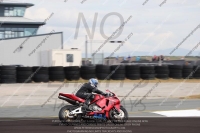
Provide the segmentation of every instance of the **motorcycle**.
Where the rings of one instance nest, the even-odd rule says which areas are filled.
[[[116,95],[112,92],[108,90],[106,90],[108,95],[107,96],[99,95],[101,94],[96,94],[95,93],[94,98],[90,103],[88,107],[89,107],[90,111],[83,111],[82,107],[85,100],[78,97],[73,94],[69,94],[59,93],[59,94],[58,98],[66,101],[72,105],[67,105],[61,108],[59,112],[59,117],[60,121],[64,123],[69,123],[78,120],[82,121],[83,120],[89,120],[87,119],[94,120],[101,120],[105,122],[107,122],[109,119],[112,123],[117,124],[125,124],[128,119],[128,115],[127,111],[120,103],[120,101]]]

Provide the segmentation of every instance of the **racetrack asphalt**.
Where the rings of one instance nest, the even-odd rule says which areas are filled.
[[[161,115],[153,113],[153,112],[160,111],[180,110],[182,110],[200,109],[200,101],[199,99],[187,100],[181,102],[182,99],[170,99],[161,105],[160,104],[164,99],[146,99],[141,103],[143,104],[134,104],[134,102],[137,103],[133,100],[127,100],[121,104],[127,109],[130,117],[166,117]],[[61,104],[57,104],[55,101],[55,104],[48,104],[41,107],[41,105],[35,105],[23,106],[19,108],[16,106],[1,107],[0,110],[0,118],[9,118],[26,117],[39,118],[37,117],[45,118],[54,117],[54,118],[58,117],[59,109],[68,103]]]
[[[163,84],[151,92],[146,98],[142,99],[140,103],[137,104],[138,100],[142,98],[152,87],[155,83],[151,83],[150,85],[140,88],[132,92],[130,96],[126,98],[125,102],[122,102],[122,104],[127,110],[129,114],[130,119],[133,119],[137,121],[143,120],[148,122],[144,123],[135,123],[129,127],[125,126],[126,129],[118,131],[118,130],[79,130],[74,127],[65,126],[61,126],[57,123],[51,122],[54,120],[58,120],[58,115],[60,108],[66,105],[68,103],[63,103],[63,101],[57,98],[58,92],[70,93],[73,89],[66,86],[57,92],[56,91],[59,86],[55,86],[45,87],[46,85],[42,84],[42,85],[33,84],[23,86],[20,91],[19,86],[11,85],[3,85],[0,87],[1,91],[0,98],[1,96],[0,103],[2,106],[0,106],[0,133],[8,133],[13,132],[18,133],[27,132],[31,133],[35,132],[39,133],[43,133],[60,132],[58,133],[67,132],[97,132],[101,133],[114,132],[126,133],[141,132],[147,133],[148,132],[159,133],[164,131],[168,133],[168,132],[183,133],[198,133],[200,129],[200,116],[192,112],[200,110],[200,99],[181,99],[177,97],[186,96],[191,90],[191,86],[195,86],[196,83],[192,84],[188,83],[179,89],[173,96],[168,98],[167,95],[178,85],[177,83],[171,84]],[[183,111],[186,110],[185,116],[195,115],[193,117],[189,117],[185,118],[181,117],[177,117],[169,118],[168,114],[172,114],[175,112],[169,112],[172,111]],[[125,94],[130,91],[131,85],[125,84],[123,90],[119,90],[110,86],[109,89],[115,91],[118,95]],[[43,104],[51,95],[56,92],[56,93],[44,106]],[[194,94],[199,94],[199,89],[195,89]],[[169,88],[170,85],[173,88]],[[100,125],[95,127],[101,127]],[[18,90],[16,93],[16,88]],[[177,113],[182,114],[181,112]]]
[[[113,125],[111,122],[109,125],[105,125],[100,123],[87,125],[83,123],[73,126],[69,126],[63,125],[59,122],[54,122],[57,120],[53,119],[5,119],[1,121],[0,122],[0,132],[3,133],[12,133],[10,132],[17,133],[70,133],[68,132],[74,133],[117,133],[115,132],[122,133],[137,133],[135,132],[144,133],[158,133],[162,132],[167,133],[171,132],[176,133],[199,133],[200,127],[200,118],[154,118],[150,117],[146,118],[142,117],[137,117],[139,118],[129,118],[128,122],[126,124],[122,125]]]

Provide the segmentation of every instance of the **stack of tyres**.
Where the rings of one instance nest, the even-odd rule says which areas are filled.
[[[54,67],[49,67],[49,80],[52,81],[64,81],[65,80],[65,76],[64,69],[62,66],[56,66]]]
[[[125,66],[121,65],[112,65],[111,68],[111,72],[112,76],[111,74],[111,79],[116,80],[124,80],[125,79],[125,75],[126,71],[125,70]]]
[[[32,67],[17,67],[17,83],[31,83],[32,81],[33,72],[32,71]]]
[[[65,74],[66,79],[69,80],[79,80],[80,78],[80,67],[78,66],[69,66],[71,67],[66,67],[64,68]]]
[[[169,70],[170,72],[169,77],[175,79],[182,79],[182,72],[183,66],[181,65],[169,65],[168,68],[169,66]]]
[[[81,78],[87,80],[91,78],[95,78],[96,76],[96,67],[94,66],[81,66],[80,72],[81,74]]]
[[[154,66],[141,66],[140,68],[141,74],[141,78],[143,79],[152,80],[150,79],[155,79],[155,73]]]
[[[191,65],[184,65],[182,71],[182,77],[185,79],[189,79],[193,78],[193,66]]]
[[[125,67],[126,73],[126,78],[129,79],[133,80],[137,80],[141,78],[140,73],[140,66],[138,65],[128,65]]]
[[[42,67],[36,66],[34,67],[33,68],[33,75],[34,73],[33,77],[33,81],[36,82],[49,82],[49,71],[48,67]]]
[[[1,83],[16,83],[16,66],[0,66],[0,71],[1,69],[0,74],[1,72],[0,76],[0,79]]]
[[[193,69],[194,75],[193,73],[193,78],[198,79],[200,79],[200,66],[194,66]]]
[[[109,74],[110,76],[110,66],[102,65],[96,65],[96,77],[100,80],[104,80],[105,79],[109,80],[110,79]]]
[[[155,66],[155,68],[156,78],[161,79],[168,79],[169,77],[169,70],[168,66]]]

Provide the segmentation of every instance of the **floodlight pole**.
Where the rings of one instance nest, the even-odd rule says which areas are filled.
[[[87,43],[88,43],[87,39],[87,35],[86,35],[85,48],[85,58],[86,62],[88,60],[87,53],[88,55],[87,50]]]
[[[91,54],[92,52],[92,48],[93,42],[96,43],[104,43],[104,40],[97,40],[87,41],[87,34],[86,36],[86,59],[87,57],[87,46],[88,42],[91,43]],[[109,41],[109,43],[122,43],[124,41]],[[92,60],[92,62],[94,62],[94,58],[95,57],[91,56]]]

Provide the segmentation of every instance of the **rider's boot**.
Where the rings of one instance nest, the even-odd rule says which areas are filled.
[[[92,110],[89,109],[89,105],[90,99],[87,99],[83,105],[82,108],[82,110],[84,113],[92,111]]]

